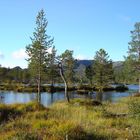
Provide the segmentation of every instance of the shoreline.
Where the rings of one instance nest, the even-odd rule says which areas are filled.
[[[1,84],[0,87],[0,91],[9,91],[24,92],[37,92],[37,86],[35,85],[30,85],[20,84],[16,83],[18,84]],[[85,85],[81,86],[72,86],[68,87],[68,91],[76,91],[80,94],[87,94],[89,92],[94,91],[98,91],[100,90],[96,87],[92,87],[88,85]],[[63,86],[41,86],[41,92],[50,92],[48,93],[60,92],[65,91],[65,87]],[[129,90],[130,89],[126,86],[122,85],[119,85],[115,87],[112,86],[103,88],[103,92],[110,91],[121,91],[121,92]]]

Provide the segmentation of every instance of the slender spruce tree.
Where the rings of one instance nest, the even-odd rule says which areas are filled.
[[[107,87],[112,80],[113,74],[112,62],[109,58],[109,56],[107,52],[103,49],[100,49],[100,50],[96,52],[96,54],[94,58],[93,67],[95,75],[94,74],[94,78],[95,86],[100,90],[98,91],[102,91],[104,87]]]
[[[37,84],[38,90],[38,99],[37,97],[39,104],[41,99],[40,95],[41,87],[41,86],[43,75],[47,67],[48,59],[48,48],[50,48],[51,47],[53,43],[53,39],[52,39],[46,34],[46,30],[48,23],[47,18],[46,20],[45,14],[43,10],[39,11],[37,16],[36,19],[36,27],[32,37],[31,38],[32,43],[26,47],[26,52],[28,55],[28,60],[27,58],[28,64],[28,65],[30,72],[35,80]]]
[[[139,79],[139,94],[140,92],[140,22],[138,22],[134,25],[134,29],[135,30],[131,31],[131,38],[132,38],[130,42],[129,41],[128,55],[129,61],[130,59],[131,67],[132,71],[135,71],[137,74],[137,79]]]

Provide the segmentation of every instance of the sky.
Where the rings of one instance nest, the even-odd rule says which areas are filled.
[[[37,14],[41,9],[44,9],[48,23],[47,30],[47,34],[54,37],[54,44],[57,50],[57,54],[59,55],[67,49],[74,51],[74,57],[77,59],[93,59],[96,51],[102,48],[106,50],[113,61],[123,61],[125,56],[127,55],[128,46],[128,42],[131,41],[131,36],[130,31],[134,30],[134,25],[136,22],[140,22],[140,9],[139,11],[140,0],[25,0],[21,1],[17,0],[0,0],[0,65],[7,67],[12,67],[19,66],[23,68],[28,66],[27,60],[26,62],[27,55],[25,52],[25,47],[32,42],[29,38],[33,36],[34,28],[36,27],[35,22]]]

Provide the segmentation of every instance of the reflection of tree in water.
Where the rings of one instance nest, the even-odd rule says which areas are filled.
[[[32,101],[36,100],[36,93],[32,93],[31,95],[30,93],[29,99],[30,97],[30,101]]]
[[[113,101],[113,93],[115,92],[106,92],[108,93],[104,93],[104,100],[111,101],[109,102]],[[115,93],[116,95],[116,92]]]
[[[101,101],[103,100],[103,92],[96,92],[96,100]]]
[[[75,98],[75,92],[68,92],[69,97],[71,98]]]
[[[5,101],[5,97],[2,95],[0,95],[0,103],[4,103]]]
[[[51,100],[50,100],[52,104],[54,101],[54,92],[49,93],[51,94]]]
[[[53,103],[55,99],[55,97],[54,93],[51,93],[45,92],[41,94],[41,104],[44,104],[42,105],[47,106]]]
[[[102,100],[107,101],[111,101],[109,102],[114,101],[112,100],[116,97],[113,97],[113,95],[118,93],[114,92],[97,92],[96,95],[96,100],[100,101],[104,101]]]
[[[87,98],[88,97],[90,99],[92,99],[94,95],[93,96],[94,92],[92,91],[88,92]]]

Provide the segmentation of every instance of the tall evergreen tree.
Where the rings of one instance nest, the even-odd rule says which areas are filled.
[[[134,29],[135,30],[131,31],[131,38],[132,38],[130,42],[129,41],[129,45],[128,56],[132,65],[131,66],[133,67],[130,67],[138,73],[137,76],[139,80],[139,94],[140,92],[140,22],[138,22],[134,25]]]
[[[124,63],[122,71],[123,72],[123,76],[121,77],[124,77],[124,84],[129,83],[136,83],[138,79],[137,76],[138,72],[133,68],[133,59],[132,61],[131,57],[127,56],[129,57],[126,57],[124,62],[123,65]]]
[[[46,30],[48,23],[47,19],[45,18],[45,14],[43,10],[41,10],[38,14],[36,18],[36,26],[34,34],[33,32],[33,37],[31,39],[32,43],[26,47],[26,53],[28,54],[28,58],[27,60],[29,64],[28,65],[28,66],[33,77],[36,81],[38,86],[38,101],[40,104],[40,91],[41,83],[43,76],[44,73],[47,65],[48,55],[48,48],[50,48],[51,47],[53,43],[53,39],[52,39],[46,34]]]
[[[112,62],[113,61],[109,60],[109,56],[107,52],[103,49],[100,49],[100,50],[96,52],[96,54],[94,58],[93,68],[95,73],[94,78],[95,83],[96,87],[100,90],[98,91],[102,91],[104,87],[109,86],[107,85],[111,82],[113,74]]]

